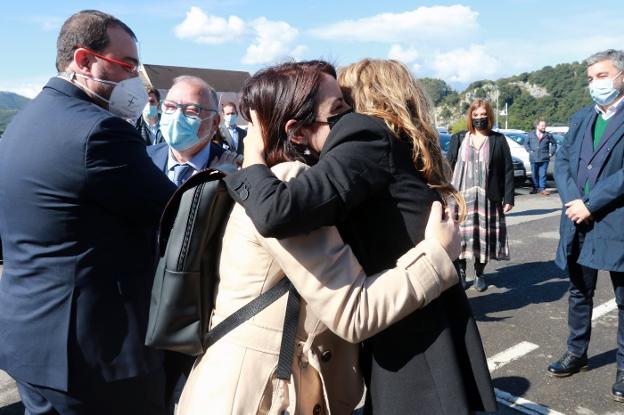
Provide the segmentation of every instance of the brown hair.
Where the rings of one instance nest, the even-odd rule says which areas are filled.
[[[404,64],[394,60],[379,60],[366,59],[341,69],[338,79],[346,99],[351,102],[357,112],[381,118],[397,138],[406,138],[411,142],[413,149],[412,158],[415,166],[423,175],[429,186],[440,192],[445,198],[452,197],[460,207],[461,219],[466,208],[462,197],[450,183],[451,169],[442,153],[434,123],[432,107],[419,83]]]
[[[476,131],[472,124],[472,112],[481,107],[485,108],[487,115],[488,122],[487,129],[489,131],[491,131],[494,125],[495,119],[494,111],[488,101],[481,99],[475,99],[471,104],[466,112],[466,122],[468,131],[473,135]]]
[[[147,92],[148,96],[150,94],[154,94],[159,102],[160,102],[161,98],[160,91],[159,93],[158,89],[151,87],[149,87],[146,92]]]
[[[222,112],[227,107],[233,107],[236,113],[237,112],[238,112],[237,106],[234,102],[230,101],[226,102],[227,103],[222,104],[221,108]]]
[[[103,52],[108,46],[110,41],[107,31],[109,27],[118,26],[128,33],[136,42],[136,36],[132,30],[123,22],[111,15],[95,10],[84,10],[74,14],[66,20],[61,28],[57,41],[57,50],[56,65],[57,71],[61,72],[66,70],[73,60],[74,52],[77,48],[88,48],[95,52]]]
[[[255,110],[258,117],[260,130],[265,141],[265,158],[268,166],[272,166],[278,163],[289,160],[300,160],[312,165],[317,161],[316,156],[305,154],[305,148],[290,140],[290,136],[302,129],[313,124],[316,118],[316,99],[323,72],[330,75],[336,71],[331,64],[321,61],[308,61],[304,62],[290,62],[266,68],[258,72],[252,77],[248,79],[243,88],[240,106],[240,112],[245,120],[251,121],[250,111]],[[285,130],[286,123],[292,119],[299,121],[287,134]]]

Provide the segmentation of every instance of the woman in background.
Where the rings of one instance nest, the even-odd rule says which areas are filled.
[[[459,262],[459,271],[461,284],[465,286],[466,259],[474,259],[475,278],[474,287],[477,291],[485,291],[487,287],[484,272],[484,268],[489,260],[509,260],[509,252],[505,214],[511,210],[514,204],[514,184],[513,167],[510,150],[504,135],[493,131],[494,114],[489,102],[477,98],[466,111],[466,119],[468,130],[453,135],[449,147],[447,157],[453,169],[452,183],[463,195],[467,205],[466,220],[459,226],[462,237],[462,251]]]

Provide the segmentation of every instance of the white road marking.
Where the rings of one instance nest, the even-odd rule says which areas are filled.
[[[616,309],[617,305],[614,298],[604,303],[598,306],[593,309],[592,317],[592,321],[594,321],[606,314]]]
[[[540,347],[535,344],[525,341],[522,342],[487,359],[489,371],[491,372],[498,369],[503,366],[525,355]]]
[[[495,388],[496,400],[501,404],[528,415],[566,415],[562,413],[520,397],[517,397],[507,392]]]

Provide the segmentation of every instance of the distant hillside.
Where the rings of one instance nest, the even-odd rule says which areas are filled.
[[[23,108],[30,100],[30,99],[15,93],[10,92],[0,91],[0,110],[18,110]]]
[[[571,117],[577,110],[591,102],[587,89],[586,69],[583,64],[576,62],[545,67],[539,70],[493,81],[487,80],[473,82],[461,93],[454,90],[441,79],[424,78],[420,81],[429,94],[435,106],[436,118],[439,126],[455,125],[454,131],[462,126],[464,114],[470,103],[476,98],[486,98],[495,108],[498,93],[499,111],[503,111],[507,101],[508,109],[508,127],[527,130],[532,128],[536,118],[545,118],[549,125],[561,124],[566,125]],[[499,115],[499,125],[503,128],[506,119],[505,115]]]
[[[30,100],[30,99],[15,93],[10,92],[0,91],[0,137],[8,124],[16,113],[26,105]]]

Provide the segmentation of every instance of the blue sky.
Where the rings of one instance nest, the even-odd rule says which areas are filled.
[[[442,78],[459,90],[475,79],[494,79],[565,62],[579,61],[596,51],[608,48],[624,48],[624,16],[620,1],[591,2],[574,0],[427,1],[369,0],[358,1],[322,0],[261,1],[243,0],[200,1],[118,0],[96,1],[12,1],[0,4],[0,57],[0,90],[13,91],[32,97],[54,73],[55,43],[61,23],[74,12],[90,7],[113,14],[129,25],[139,37],[140,57],[144,63],[253,71],[291,56],[300,59],[325,58],[341,66],[366,57],[400,59],[408,64],[417,76]]]

